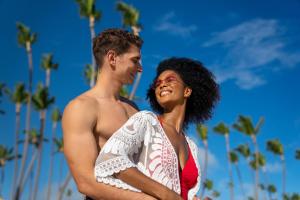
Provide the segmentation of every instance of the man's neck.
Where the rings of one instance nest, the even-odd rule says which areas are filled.
[[[114,78],[111,74],[103,72],[101,72],[98,76],[97,81],[95,85],[92,89],[96,96],[100,98],[106,98],[114,100],[118,100],[119,98],[119,94],[122,87],[122,83]]]

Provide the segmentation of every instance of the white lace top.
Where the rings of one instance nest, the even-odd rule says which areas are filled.
[[[112,175],[128,168],[135,167],[143,173],[158,182],[161,183],[179,194],[181,193],[180,184],[178,160],[175,150],[164,131],[156,115],[149,111],[140,111],[129,118],[127,122],[110,137],[101,150],[96,161],[94,172],[97,181],[121,188],[139,192],[141,191],[118,179],[114,178]],[[194,142],[186,136],[190,148],[197,167],[199,176],[198,176],[196,185],[188,192],[188,199],[192,199],[193,197],[198,191],[200,187],[200,177],[201,173],[198,158],[198,148]]]

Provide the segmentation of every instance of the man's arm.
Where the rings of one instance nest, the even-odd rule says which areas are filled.
[[[64,153],[78,189],[82,193],[94,199],[101,199],[120,200],[129,199],[127,200],[136,199],[155,199],[143,193],[138,193],[120,189],[104,184],[96,182],[94,175],[94,167],[95,161],[98,155],[97,145],[92,130],[95,125],[97,117],[96,110],[97,104],[87,99],[76,99],[67,106],[64,112],[62,122],[64,146]]]

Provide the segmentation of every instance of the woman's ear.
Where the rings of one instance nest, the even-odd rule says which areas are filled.
[[[114,67],[112,68],[115,69],[116,61],[116,52],[112,50],[109,50],[106,55],[108,59],[108,64],[109,62],[110,66]]]
[[[188,87],[186,87],[184,93],[184,97],[189,98],[192,93],[192,89]]]

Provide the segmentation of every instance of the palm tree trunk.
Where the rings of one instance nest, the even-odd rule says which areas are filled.
[[[48,89],[50,85],[50,81],[51,71],[52,70],[48,69],[46,71],[46,86]]]
[[[234,200],[233,181],[232,169],[230,159],[230,150],[229,135],[227,134],[225,134],[226,149],[227,151],[228,166],[230,181],[230,199],[233,200]]]
[[[134,97],[138,86],[139,85],[142,74],[143,73],[139,72],[138,71],[136,79],[132,88],[132,90],[129,96],[129,99],[132,100],[133,100]],[[132,26],[131,28],[132,30],[134,35],[139,36],[139,30],[141,29],[136,28],[138,27]]]
[[[238,177],[240,184],[240,186],[244,199],[246,199],[246,194],[244,188],[242,177],[237,163],[235,163],[235,165]]]
[[[286,176],[286,167],[284,155],[281,155],[280,157],[282,165],[282,199],[284,195],[285,194],[285,190]]]
[[[47,198],[47,200],[50,200],[51,194],[51,182],[53,170],[53,163],[54,155],[53,157],[54,149],[54,143],[53,141],[55,137],[56,128],[57,126],[57,122],[53,122],[52,129],[51,145],[50,150],[50,164],[48,180]]]
[[[37,192],[38,192],[39,182],[39,178],[41,169],[42,155],[43,146],[44,138],[44,131],[45,123],[46,111],[44,110],[43,109],[40,113],[40,133],[41,135],[38,148],[38,160],[36,174],[35,173],[34,188],[33,196],[32,200],[36,200]]]
[[[18,143],[19,138],[20,120],[20,115],[21,103],[16,103],[16,125],[15,136],[14,153],[14,165],[13,180],[12,185],[11,198],[12,200],[15,192],[16,184],[16,180],[18,176]]]
[[[252,180],[255,186],[255,173],[251,167],[250,162],[250,161],[249,157],[246,158],[248,166],[251,172]]]
[[[28,179],[29,175],[31,175],[32,170],[34,165],[34,161],[36,160],[38,153],[38,152],[39,151],[35,150],[32,157],[31,158],[31,159],[24,175],[23,181],[24,182],[20,183],[20,186],[18,192],[19,193],[21,194],[23,191],[23,189]],[[31,188],[31,186],[33,184],[29,184]]]
[[[95,58],[93,54],[93,40],[95,37],[95,29],[94,31],[95,18],[92,16],[90,16],[89,20],[89,24],[91,36],[91,48],[92,64],[92,73],[90,81],[90,86],[91,88],[95,85],[95,81],[96,65]]]
[[[68,172],[68,173],[65,180],[59,189],[58,197],[57,200],[62,200],[63,195],[66,189],[68,184],[70,181],[72,177],[70,172]]]
[[[206,186],[205,188],[204,185],[204,184],[206,180],[207,174],[208,157],[208,142],[207,140],[203,140],[203,142],[205,149],[205,157],[204,164],[202,184],[203,185],[200,197],[202,200],[203,195],[204,196]]]
[[[0,180],[1,178],[0,183],[0,197],[2,197],[2,189],[4,181],[4,175],[5,177],[4,170],[4,166],[2,166],[1,168],[0,166],[1,170],[1,175]]]
[[[25,132],[26,130],[27,132],[30,130],[31,118],[31,100],[32,92],[33,72],[33,68],[32,55],[31,44],[32,43],[28,42],[26,44],[26,49],[28,57],[29,71],[29,87],[27,104]],[[21,196],[20,189],[20,184],[22,183],[25,171],[25,166],[27,158],[27,155],[29,143],[29,134],[26,134],[23,148],[22,161],[21,160],[20,175],[18,181],[18,182],[15,195],[14,200],[19,200]]]
[[[255,166],[256,164],[255,175],[255,191],[254,189],[255,194],[254,197],[255,195],[255,200],[259,200],[258,186],[259,180],[259,169],[258,171],[259,166],[258,159],[259,155],[259,151],[257,143],[256,137],[255,135],[251,135],[252,141],[254,145],[255,151],[255,159],[256,163]]]
[[[265,180],[264,181],[265,183],[264,184],[267,188],[268,182],[269,182],[267,176],[266,169],[263,165],[262,170],[264,177]],[[266,196],[267,190],[268,189],[265,189],[264,196],[264,200],[267,200],[267,194]]]
[[[33,185],[33,173],[31,170],[29,180],[29,187],[28,200],[31,200],[31,196],[33,191],[32,183]]]

